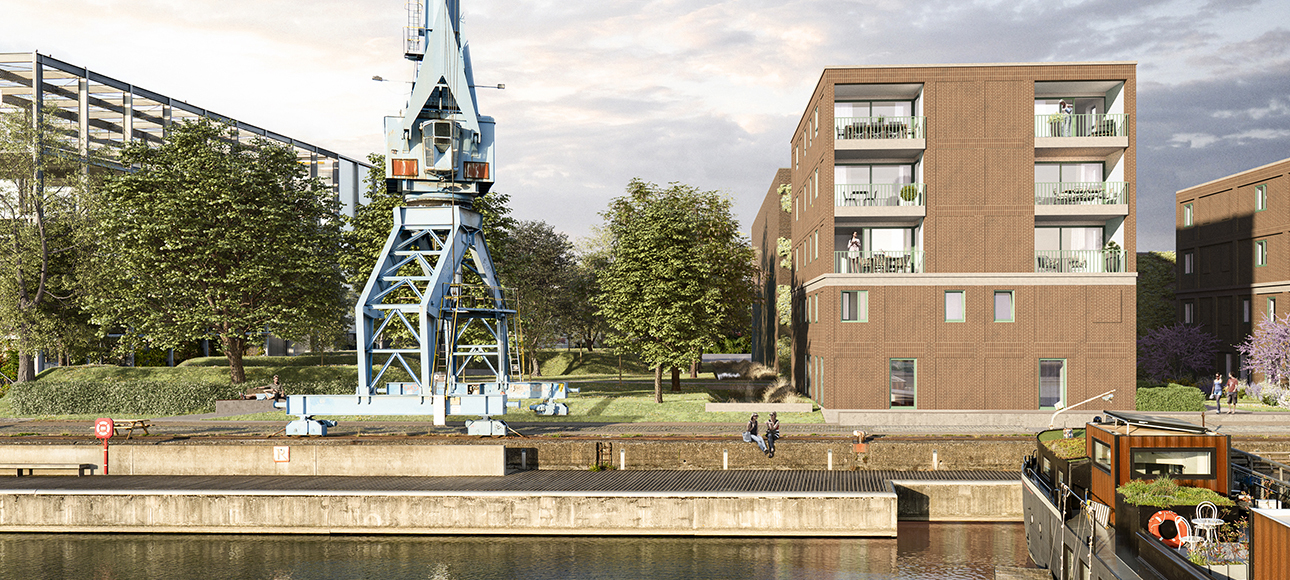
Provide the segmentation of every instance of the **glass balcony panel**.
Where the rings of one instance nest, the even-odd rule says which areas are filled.
[[[1125,251],[1121,250],[1036,250],[1036,273],[1117,273],[1125,271],[1126,263]]]
[[[893,206],[925,206],[924,193],[924,184],[918,183],[862,183],[858,184],[841,184],[835,185],[835,206],[866,207]]]
[[[1035,138],[1064,137],[1127,137],[1127,114],[1109,114],[1105,113],[1075,114],[1054,113],[1046,115],[1035,115]]]
[[[857,117],[835,117],[836,139],[924,139],[924,132],[925,116],[859,116]]]
[[[1035,205],[1078,205],[1123,204],[1127,203],[1126,193],[1127,189],[1127,182],[1075,181],[1077,182],[1035,182]],[[1042,166],[1036,165],[1036,174]]]
[[[914,249],[903,250],[871,250],[835,251],[835,272],[847,274],[889,273],[923,273],[923,251]]]

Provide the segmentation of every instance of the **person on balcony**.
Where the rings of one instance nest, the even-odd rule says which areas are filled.
[[[1059,111],[1063,114],[1062,123],[1062,137],[1068,137],[1072,136],[1071,131],[1073,116],[1073,104],[1063,100],[1059,102]]]
[[[858,232],[854,232],[848,244],[848,257],[850,265],[849,272],[852,273],[859,273],[859,260],[861,247],[861,243],[858,237]]]

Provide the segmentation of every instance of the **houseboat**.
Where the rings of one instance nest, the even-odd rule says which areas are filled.
[[[1036,435],[1037,452],[1026,460],[1022,471],[1024,521],[1030,558],[1057,580],[1290,579],[1290,512],[1283,503],[1290,498],[1290,467],[1230,447],[1230,436],[1186,421],[1118,411],[1106,411],[1083,429],[1048,430]]]

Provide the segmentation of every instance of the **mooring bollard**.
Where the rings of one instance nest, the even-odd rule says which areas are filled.
[[[723,449],[723,470],[728,470],[728,450]]]
[[[833,452],[830,448],[827,453],[828,470],[833,470]]]
[[[625,449],[620,449],[620,470],[625,470],[626,466],[625,461]]]
[[[522,469],[527,471],[527,450],[522,450],[521,453],[522,463]]]
[[[933,450],[932,455],[932,469],[937,471],[939,462],[938,459],[938,454],[937,450]]]

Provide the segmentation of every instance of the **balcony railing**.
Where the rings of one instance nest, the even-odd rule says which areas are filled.
[[[1035,120],[1035,134],[1036,138],[1059,137],[1120,137],[1127,136],[1127,114],[1068,114],[1057,113],[1048,115],[1036,115]]]
[[[923,254],[921,250],[910,249],[898,251],[835,251],[835,272],[848,274],[869,273],[923,273]]]
[[[835,205],[852,207],[901,206],[924,206],[924,184],[915,183],[913,184],[841,184],[835,185]]]
[[[837,139],[924,139],[925,116],[896,116],[884,117],[835,117],[835,126]]]
[[[1127,182],[1036,182],[1035,187],[1035,205],[1081,205],[1126,204]]]
[[[1126,253],[1122,250],[1059,250],[1055,251],[1036,251],[1036,273],[1112,273],[1125,272],[1127,264]]]

